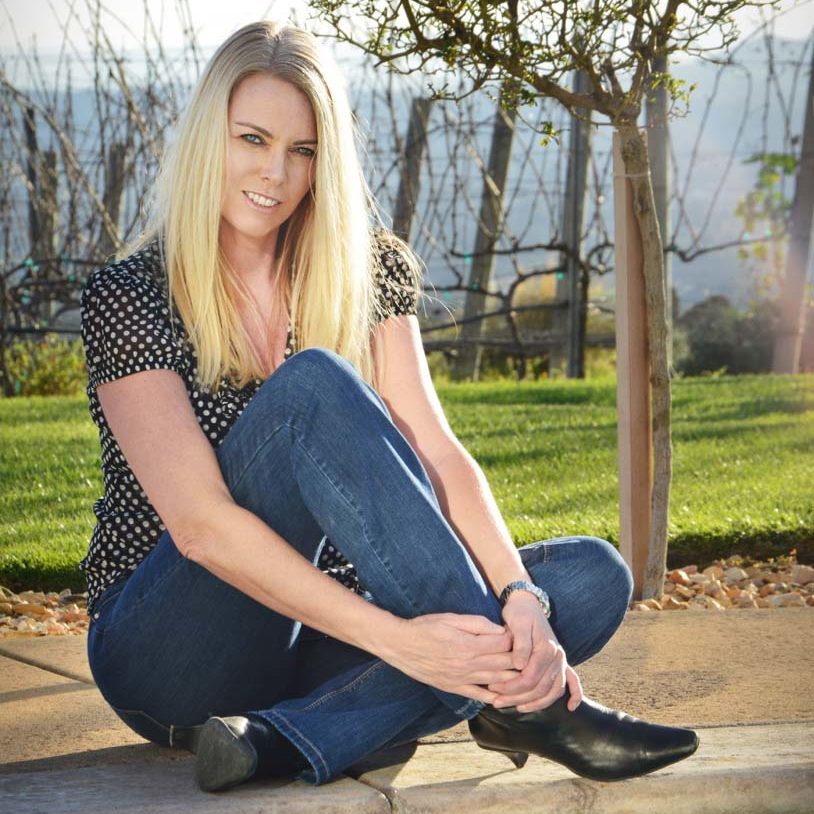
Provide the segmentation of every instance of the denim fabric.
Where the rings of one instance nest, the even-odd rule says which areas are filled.
[[[296,776],[312,785],[322,784],[373,751],[406,743],[475,716],[485,704],[417,682],[371,654],[300,624],[264,606],[181,555],[167,531],[130,576],[108,588],[98,601],[87,638],[89,662],[99,690],[124,722],[143,737],[164,745],[173,745],[173,730],[201,724],[211,715],[261,714],[303,751],[311,766]],[[223,476],[236,502],[257,515],[314,564],[327,538],[355,565],[367,599],[403,618],[442,612],[480,614],[500,624],[500,604],[443,515],[424,466],[394,423],[382,399],[349,362],[333,352],[314,348],[292,355],[258,390],[216,451]],[[540,541],[518,549],[534,582],[548,592],[553,607],[550,623],[573,666],[601,650],[623,619],[632,590],[630,570],[609,542],[589,536]]]

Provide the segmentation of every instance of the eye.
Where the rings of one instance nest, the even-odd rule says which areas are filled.
[[[303,146],[295,147],[293,151],[300,155],[311,158],[315,155],[315,151],[313,149]]]
[[[261,137],[254,133],[245,133],[239,137],[250,144],[261,145],[264,143]]]

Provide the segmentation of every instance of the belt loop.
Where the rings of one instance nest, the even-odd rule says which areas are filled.
[[[169,729],[169,744],[170,748],[172,748],[174,744],[173,743],[173,738],[174,728],[175,728],[173,724],[170,724]]]

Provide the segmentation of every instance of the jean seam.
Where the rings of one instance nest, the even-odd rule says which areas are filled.
[[[372,673],[377,671],[382,668],[385,664],[384,660],[378,659],[377,661],[349,683],[335,689],[316,699],[306,707],[302,708],[304,712],[312,710],[322,705],[330,699],[340,696],[353,689],[360,683],[367,679]]]
[[[363,536],[368,545],[369,550],[374,554],[378,561],[387,572],[394,584],[398,586],[402,596],[406,598],[415,613],[420,615],[420,608],[417,608],[411,597],[387,562],[383,560],[375,546],[371,542],[371,538],[365,522],[364,517],[350,497],[345,494],[328,472],[324,469],[321,461],[315,458],[311,452],[304,446],[297,434],[297,429],[293,426],[288,424],[294,435],[294,442],[311,461],[336,492],[354,513],[361,528]],[[356,569],[358,574],[358,568],[354,565]]]
[[[162,730],[169,736],[174,725],[165,725],[143,710],[139,709],[128,709],[114,706],[113,704],[109,704],[114,710],[123,714],[133,714],[143,716]]]
[[[186,558],[182,556],[177,562],[165,570],[157,580],[151,585],[149,593],[151,593],[170,577],[178,567],[187,562]],[[118,626],[118,624],[124,619],[120,619],[99,628],[97,622],[97,630],[103,634]],[[145,594],[134,603],[129,609],[131,613],[136,611],[143,605],[147,595]],[[122,592],[120,591],[116,598],[120,598]]]
[[[280,431],[285,427],[291,427],[285,421],[270,432],[263,441],[257,448],[254,453],[244,467],[240,474],[236,479],[234,485],[229,489],[233,493],[238,491],[246,474],[257,458],[276,435]]]

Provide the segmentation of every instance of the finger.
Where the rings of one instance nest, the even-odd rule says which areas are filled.
[[[493,703],[497,697],[496,693],[491,692],[483,687],[476,684],[466,684],[452,689],[453,693],[489,704]]]
[[[492,633],[488,634],[471,635],[466,638],[465,646],[476,656],[483,655],[506,654],[510,654],[512,649],[512,635],[507,631],[497,635]]]
[[[498,692],[492,687],[497,684],[506,682],[517,676],[517,671],[509,670],[493,671],[484,671],[471,673],[467,673],[467,678],[472,681],[478,684],[487,686],[491,692]]]
[[[538,653],[533,653],[524,671],[516,673],[513,679],[509,681],[490,683],[489,689],[497,692],[503,697],[510,698],[513,704],[515,699],[535,690],[539,685],[549,669],[546,656]]]
[[[511,671],[512,678],[518,674],[513,669],[511,651],[506,652],[482,654],[469,658],[468,665],[472,670],[483,671],[491,671],[496,672]]]
[[[530,627],[519,632],[513,629],[514,639],[512,649],[513,666],[517,669],[522,671],[526,668],[533,650],[532,631]]]
[[[573,669],[569,667],[566,672],[566,678],[568,685],[569,693],[570,697],[568,703],[568,707],[569,711],[574,711],[579,705],[583,699],[583,691],[580,678]]]
[[[508,704],[516,706],[522,712],[545,708],[552,703],[563,694],[565,686],[564,668],[559,664],[555,663],[547,668],[535,686],[526,691],[517,693],[507,696],[503,696],[494,704]]]
[[[505,626],[493,622],[484,616],[469,614],[450,614],[454,619],[455,626],[462,630],[476,634],[503,634],[506,630]]]
[[[546,708],[562,697],[565,692],[566,683],[565,670],[555,673],[549,689],[545,693],[545,686],[540,687],[544,694],[538,694],[537,698],[531,698],[520,702],[516,705],[519,712],[528,712]]]

